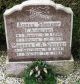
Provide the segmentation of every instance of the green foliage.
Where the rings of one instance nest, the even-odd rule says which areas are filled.
[[[56,84],[56,77],[52,69],[52,67],[44,62],[40,61],[35,61],[37,62],[31,63],[33,64],[26,69],[25,68],[24,78],[23,76],[25,84]]]
[[[76,84],[80,84],[80,80],[79,79],[76,83]]]

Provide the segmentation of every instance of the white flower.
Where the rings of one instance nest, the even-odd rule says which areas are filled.
[[[62,80],[58,78],[57,79],[57,83],[59,84],[63,84],[63,80]]]
[[[36,66],[35,69],[37,72],[39,70],[38,66]]]
[[[30,72],[30,77],[34,72],[32,69]]]
[[[43,71],[47,74],[48,73],[46,68],[44,68]]]
[[[40,76],[40,71],[38,71],[38,73],[34,76],[36,77]]]

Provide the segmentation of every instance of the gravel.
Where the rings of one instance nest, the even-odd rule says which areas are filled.
[[[0,58],[0,84],[24,84],[24,82],[22,78],[12,77],[7,77],[5,73],[6,60],[6,56],[4,55],[3,57],[3,54]],[[80,84],[80,82],[78,82],[80,79],[80,61],[76,62],[75,61],[74,72],[72,73],[67,76],[58,76],[57,79],[57,84]]]

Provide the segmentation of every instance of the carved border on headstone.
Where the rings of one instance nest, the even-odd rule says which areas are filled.
[[[8,49],[9,51],[9,46],[8,37],[7,26],[6,22],[8,21],[6,20],[7,16],[8,16],[14,13],[14,12],[18,12],[19,10],[19,12],[23,10],[22,9],[28,6],[32,6],[43,5],[49,5],[55,8],[55,10],[60,10],[65,12],[66,13],[71,15],[70,20],[71,18],[71,30],[70,41],[70,45],[69,45],[71,49],[72,38],[72,34],[73,22],[73,10],[72,12],[71,8],[63,6],[64,5],[54,3],[53,1],[49,0],[28,0],[30,1],[26,1],[21,4],[15,6],[10,9],[7,9],[4,14],[5,30],[6,34],[7,50]]]
[[[49,5],[53,6],[56,10],[61,10],[67,13],[71,14],[71,30],[72,32],[73,24],[73,10],[72,12],[71,8],[63,6],[64,5],[54,3],[53,1],[49,0],[28,0],[30,1],[26,1],[22,3],[11,8],[6,10],[4,13],[4,16],[5,28],[6,35],[7,47],[9,50],[8,39],[7,34],[6,21],[6,16],[10,15],[11,14],[16,11],[21,11],[25,6],[34,5]],[[71,48],[72,38],[72,33],[71,31],[71,35],[70,39],[71,37],[70,42],[70,46]]]

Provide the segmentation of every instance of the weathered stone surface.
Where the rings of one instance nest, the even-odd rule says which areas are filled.
[[[28,1],[27,3],[27,1],[20,5],[18,5],[8,10],[4,13],[5,27],[6,33],[7,47],[8,51],[9,61],[21,61],[19,62],[26,61],[32,61],[37,60],[39,59],[48,61],[57,60],[70,60],[71,58],[71,49],[72,31],[72,24],[73,20],[72,19],[73,17],[73,13],[71,9],[63,6],[59,4],[55,4],[55,3],[49,0],[48,1],[48,2],[44,0],[44,1],[41,2],[41,0],[31,1],[32,0]]]
[[[19,5],[15,6],[12,8],[7,10],[4,14],[5,27],[6,35],[7,46],[8,58],[9,62],[6,66],[6,74],[13,76],[21,76],[28,64],[31,64],[32,61],[37,60],[42,60],[46,61],[51,65],[52,65],[55,72],[62,74],[66,74],[71,72],[73,67],[73,60],[71,57],[71,47],[72,35],[73,17],[73,13],[71,9],[67,7],[65,7],[59,4],[56,4],[50,0],[28,0],[30,1],[26,1]]]

